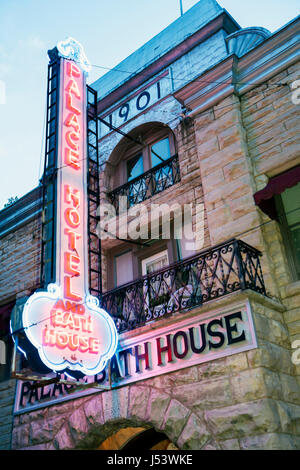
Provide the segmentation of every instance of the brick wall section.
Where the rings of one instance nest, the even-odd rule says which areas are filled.
[[[4,237],[0,238],[0,302],[4,304],[14,299],[29,295],[36,287],[39,281],[40,271],[40,219],[36,219]],[[5,450],[9,450],[11,445],[11,434],[13,426],[13,410],[16,380],[7,380],[0,383],[0,449]]]
[[[9,450],[11,447],[11,438],[13,426],[13,412],[14,400],[15,380],[7,380],[0,383],[0,393],[1,397],[0,406],[0,450]]]
[[[37,218],[15,231],[0,239],[0,271],[2,274],[0,277],[0,300],[3,304],[8,299],[12,297],[21,297],[27,295],[35,289],[39,282],[40,278],[41,232],[41,220]]]

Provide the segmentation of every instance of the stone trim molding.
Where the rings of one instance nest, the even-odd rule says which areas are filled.
[[[180,90],[174,93],[174,97],[190,112],[185,113],[185,117],[192,117],[196,114],[203,112],[233,93],[241,96],[268,80],[296,62],[299,58],[300,18],[298,17],[293,21],[276,33],[275,33],[239,59],[234,53],[184,87]]]

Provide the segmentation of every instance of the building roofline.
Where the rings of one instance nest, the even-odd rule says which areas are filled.
[[[229,34],[241,28],[227,11],[223,9],[220,13],[198,30],[179,43],[156,60],[152,62],[143,69],[130,77],[126,81],[122,83],[101,99],[98,102],[98,114],[102,113],[105,110],[155,75],[157,74],[201,43],[223,28],[228,34]],[[120,65],[119,63],[110,73],[117,69]],[[93,89],[95,83],[90,85]]]
[[[23,196],[15,202],[7,207],[3,208],[0,212],[0,238],[7,235],[12,231],[16,230],[40,214],[42,209],[42,186],[40,185],[35,188]]]

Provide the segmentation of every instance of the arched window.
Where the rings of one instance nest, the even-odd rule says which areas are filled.
[[[126,196],[128,200],[128,208],[147,199],[153,195],[162,191],[180,181],[179,168],[174,135],[168,126],[156,122],[146,124],[137,128],[130,133],[128,138],[124,137],[114,151],[112,159],[115,166],[111,183],[112,190],[110,194],[111,200],[118,211],[118,196]]]

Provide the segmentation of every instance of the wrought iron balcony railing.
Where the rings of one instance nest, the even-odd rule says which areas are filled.
[[[266,295],[260,260],[261,252],[240,240],[233,239],[211,248],[195,256],[173,264],[165,268],[103,294],[101,302],[102,307],[111,314],[114,319],[119,332],[134,329],[158,318],[170,315],[175,312],[189,310],[204,303],[239,290],[251,289],[262,294]]]
[[[179,168],[178,155],[175,155],[130,181],[110,192],[108,195],[118,215],[119,211],[119,200],[120,196],[127,197],[127,209],[161,192],[180,181],[180,173]]]

